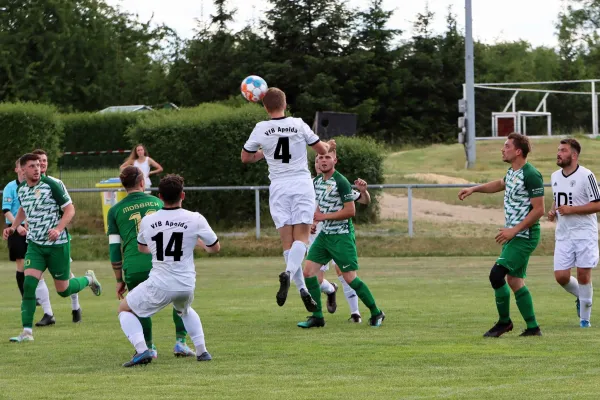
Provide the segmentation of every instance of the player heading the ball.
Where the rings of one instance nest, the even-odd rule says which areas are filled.
[[[281,239],[286,266],[286,270],[279,275],[280,287],[276,296],[277,304],[282,307],[286,301],[291,278],[299,286],[304,285],[301,267],[307,251],[308,239],[315,209],[315,193],[307,161],[307,145],[312,147],[318,154],[324,155],[335,148],[335,141],[322,142],[319,138],[302,119],[284,116],[287,106],[285,93],[277,88],[269,88],[263,99],[263,104],[271,119],[257,123],[241,153],[242,163],[254,163],[264,158],[268,164],[270,184],[269,193],[270,212]],[[316,304],[306,289],[300,291],[301,297],[308,311],[316,311]]]

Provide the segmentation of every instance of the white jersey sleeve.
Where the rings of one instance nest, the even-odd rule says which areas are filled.
[[[302,121],[302,131],[307,145],[312,146],[316,144],[320,141],[320,139],[305,122]]]
[[[259,125],[258,123],[252,132],[249,138],[244,145],[243,148],[246,152],[251,153],[255,153],[260,149],[261,145],[261,144],[258,137]]]
[[[589,202],[595,202],[600,201],[600,191],[595,177],[591,170],[587,177],[587,184],[586,186]]]
[[[197,235],[207,247],[211,247],[215,246],[218,242],[218,238],[216,234],[210,226],[207,221],[205,217],[198,213],[197,213],[197,228],[196,233]]]

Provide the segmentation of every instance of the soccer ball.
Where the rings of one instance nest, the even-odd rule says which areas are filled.
[[[256,103],[262,100],[266,93],[268,88],[266,81],[262,78],[256,75],[252,75],[247,77],[242,81],[241,88],[241,92],[244,97],[248,100]]]

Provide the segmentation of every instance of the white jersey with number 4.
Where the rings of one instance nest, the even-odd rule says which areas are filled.
[[[319,142],[319,138],[301,118],[282,117],[260,122],[255,127],[244,147],[245,152],[256,153],[261,146],[269,169],[269,178],[272,182],[280,180],[286,180],[300,178],[310,179],[310,173],[308,167],[306,145],[311,146]]]
[[[573,206],[582,206],[594,202],[600,201],[600,191],[594,174],[588,169],[579,165],[575,171],[569,175],[565,176],[562,169],[554,172],[551,177],[551,182],[555,204],[557,208],[564,205]],[[596,214],[573,214],[562,216],[557,213],[557,224],[555,236],[556,240],[581,239],[589,239],[598,240],[598,227]]]
[[[199,238],[209,247],[216,245],[218,238],[206,220],[201,214],[180,208],[163,208],[155,213],[145,216],[140,223],[138,238],[138,243],[149,246],[152,256],[152,268],[147,281],[153,286],[168,291],[194,291],[195,285],[196,271],[194,261],[194,249]]]

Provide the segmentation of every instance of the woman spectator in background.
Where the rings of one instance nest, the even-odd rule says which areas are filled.
[[[150,176],[162,172],[163,170],[162,166],[156,161],[149,157],[148,151],[144,145],[138,144],[133,149],[128,159],[120,166],[120,171],[130,165],[138,167],[144,174],[145,180],[145,188],[148,192],[151,185]]]

